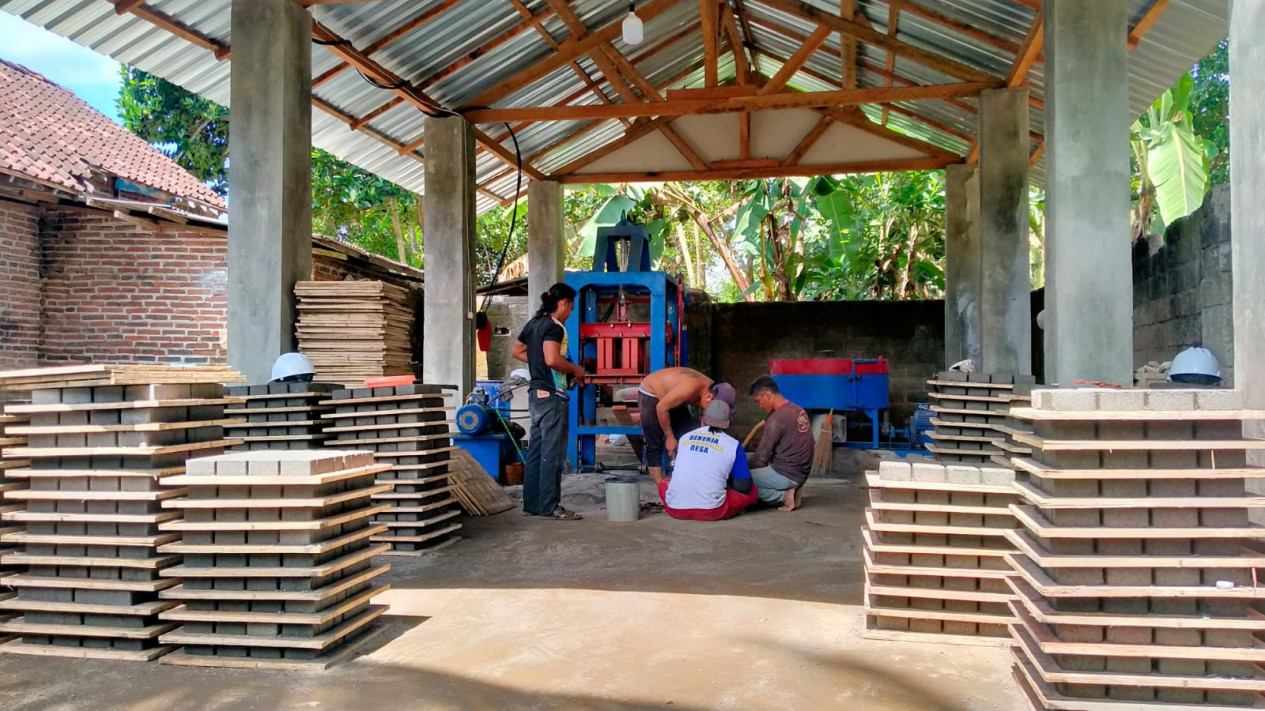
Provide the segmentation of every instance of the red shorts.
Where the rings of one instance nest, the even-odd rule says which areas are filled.
[[[758,491],[753,481],[751,492],[743,494],[732,489],[726,489],[725,501],[718,507],[711,509],[675,509],[668,506],[666,502],[666,496],[669,480],[665,479],[658,486],[660,497],[664,504],[666,513],[673,518],[682,520],[705,521],[714,521],[732,518],[756,502]]]

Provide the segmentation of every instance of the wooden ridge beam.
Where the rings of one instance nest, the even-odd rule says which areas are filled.
[[[829,28],[820,25],[801,45],[799,49],[785,62],[773,78],[768,81],[759,91],[760,96],[774,94],[782,90],[789,82],[797,71],[802,68],[815,52],[825,41],[831,32]]]
[[[837,174],[941,169],[952,163],[957,162],[957,158],[916,158],[907,159],[855,162],[834,164],[785,166],[760,164],[759,166],[718,169],[711,169],[704,171],[676,171],[633,173],[612,173],[555,175],[551,178],[567,184],[700,181],[707,180],[736,180],[758,178],[803,177]]]
[[[1000,85],[1001,80],[983,71],[936,53],[900,41],[872,29],[855,20],[850,21],[799,0],[760,0],[762,4],[836,31],[849,34],[858,40],[895,53],[900,56],[946,74],[972,82],[979,82]]]
[[[886,103],[976,95],[991,84],[976,82],[963,82],[954,84],[813,92],[785,92],[755,96],[737,96],[719,100],[711,99],[678,100],[637,104],[532,107],[472,110],[465,114],[472,122],[585,120],[640,116],[672,116],[743,111]]]
[[[490,106],[498,101],[595,49],[600,45],[613,39],[621,34],[621,17],[587,36],[584,40],[577,41],[571,40],[561,44],[559,50],[552,53],[541,61],[523,70],[474,97],[467,103],[465,107]],[[669,9],[680,0],[653,0],[638,9],[638,14],[644,22],[648,22]]]
[[[744,0],[730,0],[735,17],[742,32],[744,40],[742,45],[751,52],[752,60],[752,65],[758,75],[761,73],[756,56],[757,51],[757,47],[754,36],[750,26],[749,15],[745,8]]]

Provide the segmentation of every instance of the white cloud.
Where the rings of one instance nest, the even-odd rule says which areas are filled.
[[[0,12],[0,37],[6,38],[0,46],[0,58],[23,65],[72,91],[94,108],[117,121],[116,101],[121,81],[118,62],[5,12]]]

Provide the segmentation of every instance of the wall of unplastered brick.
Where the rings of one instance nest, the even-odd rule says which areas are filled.
[[[26,368],[37,366],[40,341],[41,288],[39,244],[39,212],[37,208],[0,200],[0,282],[3,286],[0,290],[4,297],[0,299],[0,369]]]
[[[94,361],[122,363],[223,363],[226,357],[221,334],[226,322],[226,242],[222,235],[195,231],[157,231],[101,213],[62,211],[46,215],[43,239],[45,272],[44,329],[40,358],[42,364]]]
[[[1230,212],[1230,186],[1222,185],[1211,190],[1199,210],[1169,226],[1162,238],[1136,244],[1133,256],[1134,320],[1134,352],[1135,368],[1151,361],[1165,362],[1190,345],[1200,342],[1219,359],[1225,384],[1232,386],[1234,366]]]

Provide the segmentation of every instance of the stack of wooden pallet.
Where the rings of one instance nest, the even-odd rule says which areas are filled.
[[[0,388],[8,392],[23,392],[41,389],[80,388],[107,386],[170,384],[238,383],[243,379],[240,374],[225,366],[122,365],[99,364],[66,366],[0,372]]]
[[[190,462],[187,475],[172,478],[171,484],[188,488],[186,496],[165,501],[164,507],[182,511],[183,519],[162,524],[162,530],[182,538],[159,548],[162,553],[183,556],[183,564],[162,570],[163,577],[178,586],[162,591],[162,599],[180,606],[161,613],[162,620],[182,628],[162,634],[161,641],[184,648],[163,658],[164,663],[200,666],[259,668],[325,668],[348,655],[386,608],[370,605],[371,598],[388,588],[373,582],[390,568],[370,560],[390,547],[372,544],[369,539],[387,527],[370,523],[372,515],[386,507],[373,504],[370,498],[391,488],[374,484],[374,479],[389,467],[375,464],[369,452],[315,451],[244,451]]]
[[[235,386],[228,388],[228,396],[243,399],[243,404],[225,411],[233,417],[244,418],[245,423],[228,429],[229,436],[243,441],[233,449],[246,450],[300,450],[322,448],[328,436],[324,432],[327,422],[321,417],[330,411],[330,407],[320,404],[338,387],[332,384],[293,382],[246,386]]]
[[[380,281],[310,281],[297,283],[295,287],[300,315],[297,330],[300,351],[312,361],[318,381],[349,383],[377,376],[411,374],[412,350],[411,334],[414,318],[408,290]]]
[[[325,416],[332,421],[326,432],[336,437],[326,442],[328,446],[344,449],[373,450],[378,461],[390,464],[392,468],[379,475],[379,483],[391,484],[391,489],[375,496],[375,502],[390,504],[391,509],[377,516],[375,522],[385,524],[391,530],[375,537],[375,541],[391,543],[391,554],[420,555],[454,543],[461,539],[456,533],[462,526],[453,520],[462,513],[450,480],[449,461],[455,449],[451,442],[450,428],[453,413],[444,388],[436,385],[415,384],[393,387],[364,388],[335,391],[331,403],[336,411]]]
[[[1004,578],[1010,573],[1004,556],[1013,550],[1004,537],[1017,524],[1008,507],[1016,500],[1012,469],[926,463],[882,462],[878,472],[866,473],[871,498],[863,534],[867,581],[865,599],[867,637],[885,639],[927,639],[968,644],[1008,644],[1012,616],[1008,608],[1009,591]]]
[[[23,481],[10,476],[8,470],[29,467],[29,461],[6,458],[5,449],[25,447],[27,443],[26,436],[13,433],[10,428],[26,425],[30,420],[25,416],[0,414],[0,514],[18,510],[22,507],[8,496],[8,492],[26,487]],[[22,532],[22,526],[15,524],[0,525],[0,586],[3,586],[5,578],[22,569],[22,566],[4,563],[5,554],[20,552],[15,544],[5,542],[3,538],[6,534]],[[0,591],[0,601],[13,599],[16,594],[6,588]],[[0,611],[0,621],[6,621],[14,618],[16,613]]]
[[[4,521],[26,525],[25,531],[4,534],[0,541],[19,545],[19,552],[4,555],[3,562],[27,565],[28,572],[8,578],[5,584],[17,588],[17,598],[0,603],[0,609],[21,613],[17,620],[0,624],[0,630],[19,638],[0,647],[0,653],[148,660],[167,652],[157,638],[172,625],[160,622],[157,614],[170,605],[159,600],[157,592],[172,584],[160,574],[179,559],[156,550],[176,536],[159,532],[158,524],[174,516],[161,510],[161,502],[181,492],[164,486],[164,479],[183,472],[187,458],[218,453],[234,442],[222,438],[223,427],[234,422],[223,417],[223,388],[220,384],[84,385],[33,391],[31,405],[9,406],[9,413],[30,416],[30,424],[9,430],[28,437],[28,446],[6,450],[5,455],[31,461],[29,467],[6,470],[11,477],[27,482],[28,488],[7,491],[8,497],[21,503],[21,510],[3,514]],[[150,369],[148,378],[186,381],[186,372],[176,369]]]
[[[466,451],[459,449],[452,453],[449,464],[449,474],[453,492],[467,514],[474,516],[490,516],[515,508],[515,504],[485,469]]]
[[[1242,421],[1265,419],[1265,412],[1244,412],[1239,394],[1227,391],[1086,389],[1035,391],[1032,408],[1012,410],[1013,415],[1033,423],[1034,433],[1016,438],[1034,448],[1034,456],[1014,459],[1024,479],[1016,483],[1023,499],[1014,508],[1023,528],[1007,535],[1019,550],[1012,555],[1017,676],[1033,707],[1092,710],[1261,708],[1265,681],[1260,665],[1265,659],[1260,638],[1265,629],[1257,571],[1265,565],[1260,543],[1265,531],[1249,523],[1249,510],[1265,508],[1265,498],[1249,493],[1248,480],[1265,477],[1265,469],[1246,466],[1247,451],[1265,449],[1265,441],[1243,438]]]
[[[928,447],[938,461],[982,465],[992,464],[996,456],[1008,454],[1006,419],[1012,402],[1025,405],[1036,379],[1031,376],[993,375],[947,371],[939,374],[928,382],[931,398],[935,401],[931,408],[935,415],[932,421],[934,428],[929,434],[933,441]]]

